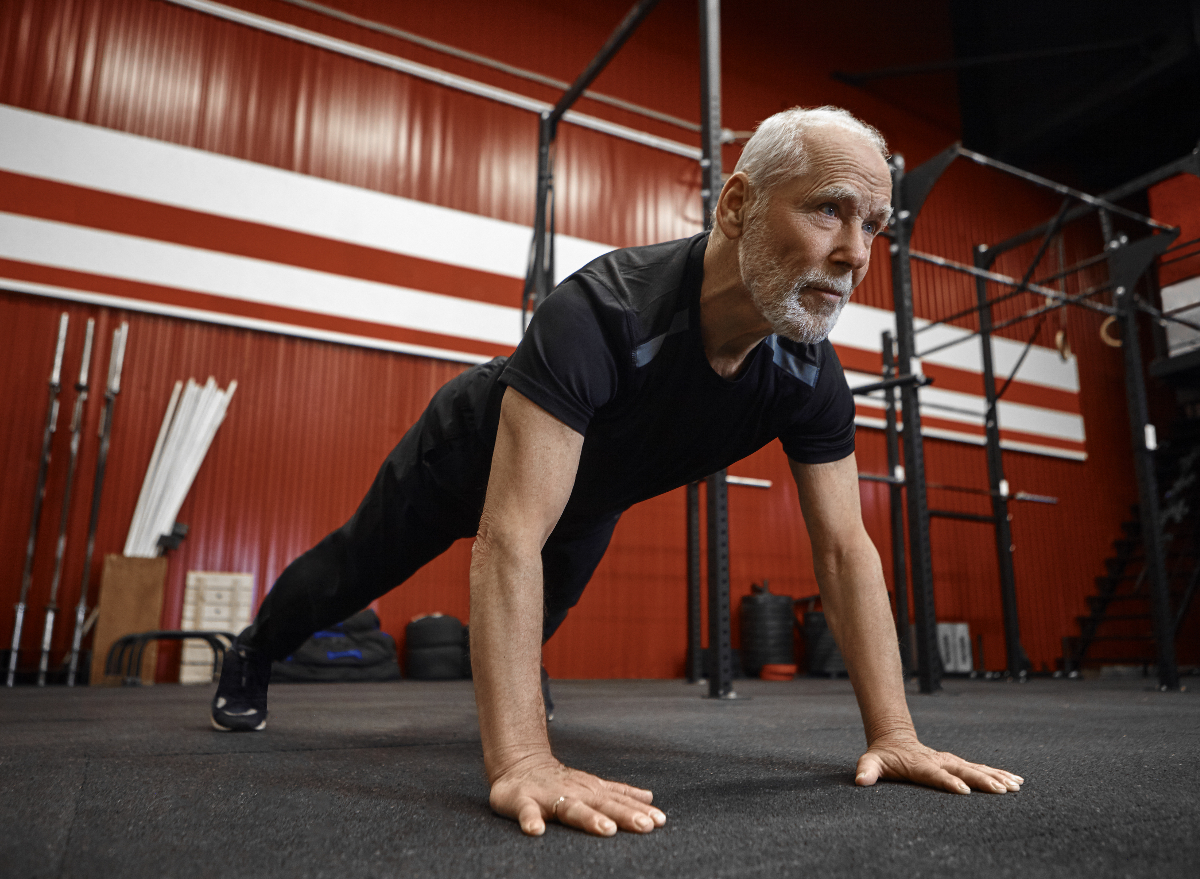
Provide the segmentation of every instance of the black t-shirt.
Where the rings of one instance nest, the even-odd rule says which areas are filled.
[[[854,451],[854,401],[831,343],[805,345],[772,335],[752,350],[738,379],[729,381],[714,372],[705,355],[700,335],[699,304],[706,234],[689,239],[614,251],[595,260],[565,280],[536,311],[525,336],[498,379],[585,436],[575,487],[563,515],[565,520],[586,521],[609,517],[640,501],[704,477],[743,458],[779,436],[788,456],[799,463],[823,463],[842,459]]]

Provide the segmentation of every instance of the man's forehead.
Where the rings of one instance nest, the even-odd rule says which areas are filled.
[[[873,214],[890,209],[891,193],[891,175],[885,160],[875,147],[859,134],[834,126],[825,126],[804,133],[803,140],[807,160],[795,183],[810,194],[823,193],[837,200],[852,200]]]

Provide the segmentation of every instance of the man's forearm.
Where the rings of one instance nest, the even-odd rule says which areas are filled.
[[[472,550],[470,634],[473,675],[485,765],[490,783],[521,762],[550,755],[540,684],[540,652],[542,628],[542,572],[539,552],[519,552],[483,527]]]
[[[868,744],[890,735],[912,735],[913,727],[904,692],[903,677],[891,608],[877,551],[868,539],[840,553],[830,553],[817,561],[816,568],[826,615],[847,667],[861,712]]]

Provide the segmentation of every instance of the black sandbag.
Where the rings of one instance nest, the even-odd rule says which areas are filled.
[[[381,626],[380,619],[374,610],[369,607],[348,618],[333,628],[348,633],[380,630]]]
[[[394,638],[380,630],[378,617],[373,610],[367,609],[330,628],[316,633],[287,658],[272,664],[272,682],[387,681],[401,679]]]

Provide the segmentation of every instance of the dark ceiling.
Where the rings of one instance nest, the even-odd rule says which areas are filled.
[[[891,49],[881,67],[842,71],[838,78],[933,120],[961,124],[961,138],[967,147],[1092,192],[1103,192],[1190,152],[1200,139],[1200,0],[1088,0],[988,3],[975,0],[918,3],[934,35],[950,34],[951,40],[908,41]],[[944,98],[957,90],[957,119]]]

